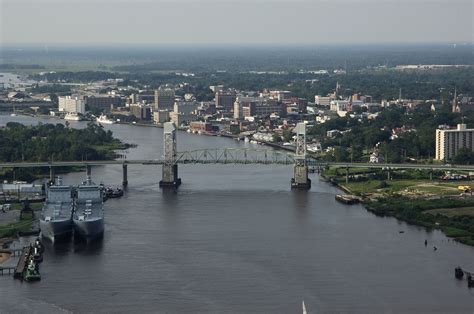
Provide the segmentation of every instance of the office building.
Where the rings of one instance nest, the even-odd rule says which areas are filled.
[[[154,111],[153,114],[153,119],[155,124],[162,124],[169,121],[170,119],[170,112],[166,110],[161,110],[157,111]]]
[[[151,120],[151,107],[141,104],[134,104],[130,105],[130,111],[132,115],[141,120]]]
[[[215,95],[216,105],[216,107],[226,112],[230,112],[233,111],[234,105],[234,103],[236,99],[236,95],[234,92],[228,91],[224,91],[218,90]]]
[[[157,89],[159,90],[155,90],[155,95],[154,100],[155,98],[154,109],[155,111],[160,110],[173,110],[173,108],[175,100],[175,94],[174,90],[170,89]]]
[[[86,105],[88,106],[89,110],[98,110],[104,112],[108,112],[115,108],[122,106],[124,104],[124,100],[119,96],[113,95],[108,95],[106,96],[85,96],[84,99]]]

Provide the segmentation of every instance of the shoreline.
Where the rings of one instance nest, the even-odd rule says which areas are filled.
[[[414,218],[412,219],[404,217],[396,213],[396,209],[392,212],[372,206],[371,202],[376,202],[369,197],[361,196],[360,204],[369,212],[380,217],[391,217],[411,225],[421,226],[428,230],[435,229],[440,231],[448,238],[470,247],[474,247],[474,241],[464,239],[473,236],[471,235],[457,235],[454,233],[450,235],[447,231],[452,231],[453,227],[448,225],[443,225],[427,220],[418,219]],[[351,189],[338,183],[331,177],[326,176],[323,173],[319,175],[327,182],[344,192],[351,195],[356,195]],[[376,201],[389,201],[395,197],[385,196]],[[430,215],[429,213],[424,213],[424,210],[420,212],[426,215]],[[455,206],[449,208],[455,209],[460,207]],[[433,220],[438,216],[431,215]],[[400,205],[407,205],[406,201]],[[414,200],[406,199],[408,202]],[[459,229],[463,232],[465,230]],[[443,200],[443,197],[439,198]]]
[[[422,226],[428,229],[437,229],[443,232],[446,237],[454,239],[454,240],[469,246],[474,246],[470,241],[464,241],[458,237],[450,236],[443,229],[449,228],[436,225],[428,221],[404,218],[395,213],[391,212],[371,206],[372,199],[362,195],[361,203],[366,210],[377,216],[387,216],[395,218],[398,220],[403,221],[409,224]],[[337,182],[334,177],[326,176],[324,172],[319,175],[326,182],[336,187],[340,190],[348,194],[354,195],[354,191],[344,185]],[[294,150],[292,148],[283,146],[279,144],[261,141],[257,141],[259,145],[264,145],[275,149],[289,152]],[[157,124],[135,123],[119,122],[116,124],[146,127],[164,128],[162,127],[164,126]],[[231,139],[239,138],[239,135],[223,134],[207,134],[203,133],[198,135],[211,136],[219,136]],[[25,116],[45,118],[56,120],[62,120],[57,117],[53,117],[46,115],[25,115]],[[385,196],[379,199],[387,201],[392,198]],[[186,128],[180,128],[179,131],[186,131]]]

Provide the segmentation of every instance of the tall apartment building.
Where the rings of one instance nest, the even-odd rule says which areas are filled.
[[[236,95],[234,92],[218,90],[215,94],[216,106],[218,108],[223,108],[224,111],[229,112],[233,111],[234,107],[234,103],[236,99]]]
[[[84,114],[85,112],[85,106],[84,101],[78,98],[79,97],[64,96],[66,97],[59,96],[58,99],[58,110],[61,112],[77,113]]]
[[[155,96],[154,109],[155,111],[160,110],[173,110],[173,108],[175,100],[175,94],[174,90],[170,89],[157,89],[159,90],[155,90]]]
[[[435,160],[450,160],[454,158],[460,148],[468,148],[471,152],[474,151],[474,129],[467,129],[465,124],[458,124],[456,129],[436,129],[436,145]]]

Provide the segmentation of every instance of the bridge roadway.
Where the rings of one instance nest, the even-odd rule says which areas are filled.
[[[336,162],[325,162],[312,159],[307,159],[307,166],[322,167],[328,166],[340,168],[362,168],[385,169],[416,169],[454,171],[474,171],[474,166],[464,165],[423,164],[397,163],[364,163],[356,162],[352,163]],[[145,160],[119,160],[97,161],[64,161],[42,162],[0,162],[0,168],[26,168],[45,167],[49,168],[54,167],[79,166],[81,167],[111,165],[161,165],[165,164],[165,159],[147,159]],[[216,160],[206,159],[178,159],[175,164],[257,164],[268,165],[272,164],[289,165],[293,164],[295,160],[289,159],[282,160],[262,159],[255,160],[245,159],[220,159]]]

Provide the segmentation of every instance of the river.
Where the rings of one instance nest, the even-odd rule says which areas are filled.
[[[334,195],[339,191],[312,174],[313,187],[308,191],[290,191],[291,166],[276,165],[180,165],[179,170],[183,183],[176,193],[165,193],[157,186],[161,176],[160,166],[129,166],[129,184],[124,197],[105,202],[106,220],[104,241],[89,246],[70,243],[55,247],[47,245],[41,270],[42,281],[31,284],[22,283],[8,276],[0,277],[0,313],[36,311],[40,313],[69,312],[126,312],[300,313],[303,299],[309,313],[343,312],[362,313],[472,313],[474,309],[474,289],[468,290],[466,280],[459,281],[454,278],[454,268],[459,265],[474,272],[474,248],[450,241],[439,231],[428,232],[424,228],[408,225],[393,218],[375,216],[358,205],[345,205],[335,202]],[[107,125],[116,137],[139,146],[125,152],[128,159],[157,159],[162,154],[162,129],[124,125]],[[178,150],[251,145],[225,138],[194,135],[178,132]],[[103,166],[92,168],[93,180],[107,184],[121,184],[121,166]],[[0,116],[0,126],[11,120],[25,123],[49,122],[38,118]],[[73,173],[63,176],[66,183],[77,184],[84,179],[85,173]],[[71,122],[71,127],[83,127],[85,122]]]

